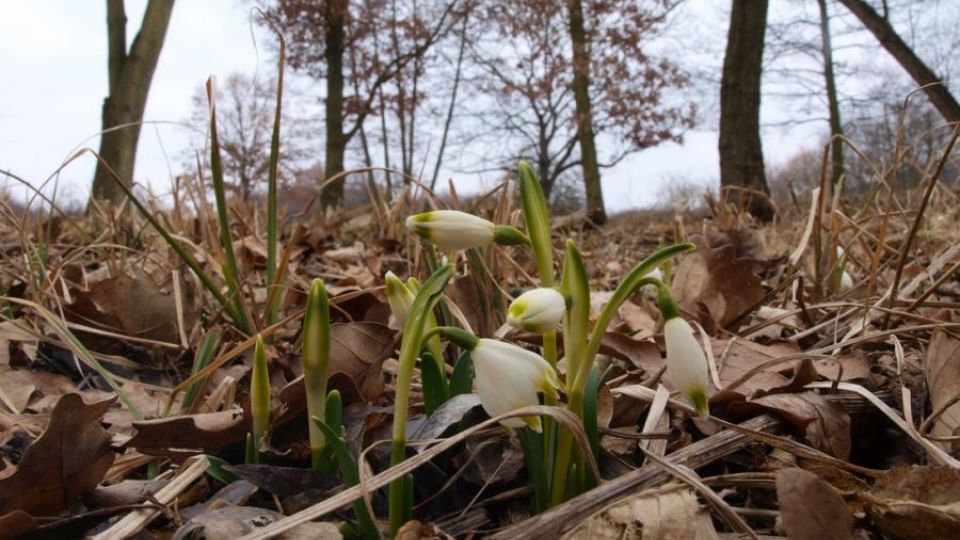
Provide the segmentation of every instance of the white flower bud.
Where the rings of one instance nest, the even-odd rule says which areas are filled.
[[[553,288],[536,288],[525,293],[516,298],[510,305],[507,312],[507,322],[516,328],[541,334],[553,331],[561,322],[567,306],[563,295]]]
[[[394,274],[388,271],[385,275],[385,290],[389,306],[395,318],[400,325],[404,323],[415,297],[414,293]]]
[[[445,250],[461,250],[486,246],[494,243],[495,233],[495,225],[491,222],[482,218],[463,212],[447,210],[440,210],[416,214],[408,217],[406,223],[408,228],[418,235]]]
[[[539,405],[538,392],[542,392],[549,396],[556,398],[560,383],[554,370],[540,355],[509,343],[492,339],[480,338],[470,354],[474,365],[476,387],[482,406],[490,416],[498,416],[526,406]],[[516,428],[526,425],[538,432],[541,430],[541,421],[538,416],[504,420],[503,425]]]
[[[692,401],[699,417],[706,418],[709,414],[707,398],[708,384],[708,372],[707,363],[704,352],[694,336],[691,326],[682,317],[673,317],[666,321],[664,328],[664,333],[667,355],[666,361],[668,374],[674,385],[678,389]]]

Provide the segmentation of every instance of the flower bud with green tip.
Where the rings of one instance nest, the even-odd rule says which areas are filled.
[[[394,317],[401,326],[405,323],[408,314],[415,297],[415,293],[400,279],[392,272],[388,271],[385,275],[385,291],[390,309]]]
[[[664,338],[666,345],[666,356],[667,372],[674,385],[693,402],[697,414],[701,419],[710,416],[707,398],[708,384],[708,367],[704,352],[694,335],[690,324],[681,317],[676,303],[666,286],[661,284],[658,293],[659,306],[665,320],[664,329]]]
[[[302,331],[302,353],[305,391],[308,415],[308,419],[312,417],[325,418],[325,413],[327,394],[328,370],[330,353],[330,322],[328,298],[322,279],[313,279],[308,296]],[[325,444],[324,434],[314,423],[308,420],[310,443],[313,467],[319,466],[319,458]]]
[[[554,283],[553,252],[550,222],[550,215],[542,187],[533,170],[528,163],[521,161],[518,165],[518,170],[520,197],[527,234],[529,235],[542,285],[550,288]]]
[[[255,454],[257,456],[269,427],[270,413],[270,383],[263,340],[259,335],[256,341],[251,379],[250,404],[252,419],[252,431]]]
[[[513,344],[497,340],[477,337],[461,329],[452,327],[441,327],[437,331],[470,352],[475,371],[475,381],[479,398],[485,411],[492,417],[501,415],[523,407],[539,405],[538,392],[557,399],[560,382],[554,369],[540,355]],[[501,424],[513,428],[527,426],[537,432],[541,432],[541,419],[536,416],[503,420]]]
[[[554,331],[561,322],[566,309],[566,302],[562,294],[553,288],[536,288],[522,294],[511,303],[507,311],[507,322],[512,326],[519,329],[540,334]]]
[[[529,243],[529,239],[520,231],[513,227],[495,224],[485,219],[464,212],[449,210],[438,210],[413,215],[407,218],[407,227],[418,235],[444,250],[462,250],[487,246],[495,242],[502,245],[513,245]]]

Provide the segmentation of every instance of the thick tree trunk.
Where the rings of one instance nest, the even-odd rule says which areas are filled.
[[[821,40],[826,90],[828,99],[829,119],[831,138],[830,152],[831,156],[831,180],[834,185],[838,184],[844,173],[844,159],[843,155],[844,143],[842,139],[843,132],[835,79],[828,11],[826,0],[817,0],[821,18]]]
[[[104,102],[102,114],[102,128],[105,132],[101,138],[99,153],[124,183],[131,186],[142,119],[151,82],[163,44],[175,0],[150,0],[146,8],[141,27],[127,53],[126,46],[126,18],[122,0],[107,0],[109,94]],[[94,177],[91,198],[118,203],[123,199],[124,193],[117,185],[105,167],[98,163]]]
[[[900,37],[886,19],[875,11],[869,4],[860,0],[839,0],[843,5],[856,16],[908,73],[919,86],[925,86],[924,90],[933,105],[948,123],[960,122],[960,104],[943,83],[943,79],[935,74],[932,69],[927,66]]]
[[[349,0],[327,0],[326,5],[325,20],[326,26],[326,39],[325,58],[327,66],[327,95],[325,105],[326,144],[325,159],[325,181],[343,172],[345,168],[345,154],[347,139],[344,129],[344,69],[343,60],[345,49],[345,23]],[[326,187],[321,195],[321,201],[324,208],[339,206],[343,203],[345,179],[341,178]]]
[[[760,110],[762,61],[768,4],[768,0],[733,0],[730,25],[721,81],[719,141],[721,184],[725,198],[737,200],[756,218],[765,222],[771,221],[775,214],[765,176],[759,118]]]
[[[586,36],[582,4],[581,0],[569,0],[569,18],[571,38],[573,47],[573,67],[574,73],[572,87],[575,96],[577,132],[580,148],[588,218],[596,224],[606,223],[606,216],[601,188],[599,166],[595,144],[592,119],[592,111],[589,93],[589,71],[590,61]]]

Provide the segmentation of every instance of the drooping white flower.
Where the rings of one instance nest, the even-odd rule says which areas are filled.
[[[709,414],[707,398],[708,384],[708,372],[707,363],[704,352],[694,336],[691,326],[681,317],[677,316],[666,320],[664,327],[664,334],[667,356],[666,361],[668,374],[676,387],[694,403],[698,416],[705,419]]]
[[[439,210],[412,215],[407,218],[406,224],[413,232],[434,244],[441,249],[450,250],[461,250],[486,246],[494,243],[495,225],[488,220],[463,212],[448,210]]]
[[[554,369],[540,355],[509,343],[492,339],[480,338],[470,353],[474,366],[477,391],[484,410],[492,417],[507,413],[520,408],[539,404],[538,391],[555,398],[560,384]],[[506,419],[502,424],[514,428],[526,425],[538,432],[542,429],[539,416]]]
[[[851,289],[854,285],[853,280],[850,274],[844,269],[841,274],[839,286],[840,291],[845,291]]]
[[[526,292],[515,299],[510,305],[507,312],[507,322],[516,328],[541,334],[552,331],[560,324],[566,308],[566,303],[563,295],[553,288],[537,288]]]
[[[388,271],[385,275],[385,290],[388,302],[392,313],[399,324],[403,325],[415,298],[414,293],[392,272]]]

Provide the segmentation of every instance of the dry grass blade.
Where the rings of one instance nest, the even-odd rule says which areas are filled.
[[[646,457],[661,467],[676,478],[689,485],[708,501],[713,508],[718,512],[731,529],[747,535],[755,540],[759,540],[758,536],[728,504],[710,488],[704,484],[700,478],[693,472],[678,466],[646,450],[641,445],[640,450]]]
[[[576,416],[569,411],[553,407],[541,406],[534,406],[520,409],[485,421],[459,433],[455,436],[442,440],[429,449],[394,466],[352,488],[345,490],[330,498],[241,538],[240,540],[263,540],[272,538],[302,523],[318,518],[353,502],[368,493],[385,486],[391,482],[406,475],[445,451],[459,444],[480,431],[497,424],[502,420],[524,416],[545,415],[549,416],[572,431],[583,455],[587,457],[588,464],[594,473],[598,474],[597,465],[593,460],[586,437]]]
[[[919,434],[916,429],[895,411],[881,400],[874,394],[862,386],[855,384],[842,382],[837,385],[837,389],[856,393],[865,398],[886,416],[906,434],[924,449],[934,461],[940,464],[960,469],[960,462]],[[810,388],[828,388],[827,383],[814,382],[806,386]]]
[[[94,536],[90,540],[122,540],[133,536],[161,513],[161,509],[140,509],[131,512],[107,530]],[[206,472],[209,462],[205,456],[200,456],[178,476],[153,496],[156,501],[164,505],[172,503],[180,493],[184,491]]]
[[[500,531],[488,538],[501,540],[526,539],[553,539],[577,525],[585,515],[590,515],[607,506],[634,494],[639,490],[663,484],[672,477],[658,465],[647,465],[607,482],[563,504]],[[745,435],[730,430],[726,430],[688,446],[666,457],[673,464],[683,465],[695,469],[749,446],[753,441]],[[770,415],[762,415],[742,423],[738,427],[756,432],[773,430],[780,422]]]

